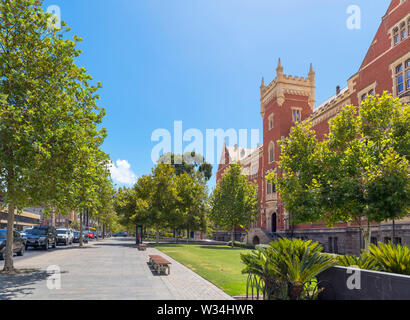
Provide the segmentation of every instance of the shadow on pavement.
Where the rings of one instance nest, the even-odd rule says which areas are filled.
[[[28,295],[33,294],[34,288],[29,287],[39,282],[46,280],[50,275],[47,271],[43,270],[35,270],[31,272],[25,272],[17,274],[0,274],[0,300],[12,300],[13,298],[20,297],[23,295]]]
[[[93,246],[96,247],[108,247],[110,246],[134,248],[137,248],[137,246],[135,243],[131,242],[127,241],[129,242],[111,242],[109,243],[105,242],[97,243]]]

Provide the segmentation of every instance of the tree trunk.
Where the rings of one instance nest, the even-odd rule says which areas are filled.
[[[371,229],[370,222],[371,221],[367,220],[367,225],[366,229],[364,229],[362,228],[364,243],[364,249],[365,251],[369,251],[369,248],[371,240]]]
[[[83,247],[83,214],[81,210],[80,211],[80,231],[79,246],[82,247]]]
[[[156,225],[156,243],[159,244],[159,235],[160,237],[159,232],[159,225]]]
[[[7,232],[6,246],[5,250],[4,255],[5,262],[3,271],[8,272],[13,272],[14,270],[13,255],[13,250],[14,234],[13,236],[14,228],[14,217],[15,205],[13,204],[8,204],[8,211]]]
[[[394,244],[398,244],[396,243],[395,230],[395,221],[393,218],[392,223],[392,243]]]
[[[102,238],[104,241],[105,237],[105,227],[106,229],[105,224],[103,224],[102,234]]]
[[[234,247],[234,239],[235,225],[233,225],[231,236],[231,245],[233,249]]]
[[[190,232],[189,234],[190,231],[189,228],[189,223],[187,226],[187,243],[189,243]]]

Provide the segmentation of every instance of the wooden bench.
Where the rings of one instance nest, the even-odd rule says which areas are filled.
[[[141,251],[146,251],[147,248],[146,244],[139,244],[138,246],[138,250]]]
[[[156,271],[159,275],[160,273],[167,271],[168,276],[170,273],[170,267],[171,263],[162,257],[158,255],[149,255],[149,263]]]

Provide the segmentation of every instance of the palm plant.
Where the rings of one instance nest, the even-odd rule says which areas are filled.
[[[390,242],[389,244],[378,243],[378,246],[372,244],[369,248],[369,257],[374,260],[380,271],[395,273],[399,274],[410,275],[410,249],[406,246],[399,245],[395,245]]]
[[[337,258],[338,262],[338,265],[346,267],[358,267],[359,269],[370,270],[376,270],[374,271],[380,270],[376,262],[372,257],[365,253],[364,253],[360,256],[352,256],[348,255],[340,256]]]
[[[269,299],[270,294],[283,293],[283,288],[286,287],[286,296],[290,299],[298,299],[302,297],[307,283],[314,281],[317,275],[336,264],[336,259],[328,255],[322,253],[323,249],[319,243],[297,239],[279,239],[278,241],[272,242],[268,248],[260,249],[250,254],[241,256],[243,262],[246,266],[242,273],[251,274],[263,280],[265,284],[264,291]]]

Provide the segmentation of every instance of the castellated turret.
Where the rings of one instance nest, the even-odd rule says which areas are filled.
[[[261,113],[263,117],[265,112],[265,107],[272,99],[276,99],[277,105],[282,106],[286,99],[286,95],[299,96],[308,97],[308,104],[312,111],[315,104],[315,74],[312,63],[307,77],[301,77],[288,75],[284,74],[284,69],[280,58],[279,58],[276,70],[276,78],[269,84],[265,86],[264,78],[262,78],[262,83],[260,88],[261,94]]]

